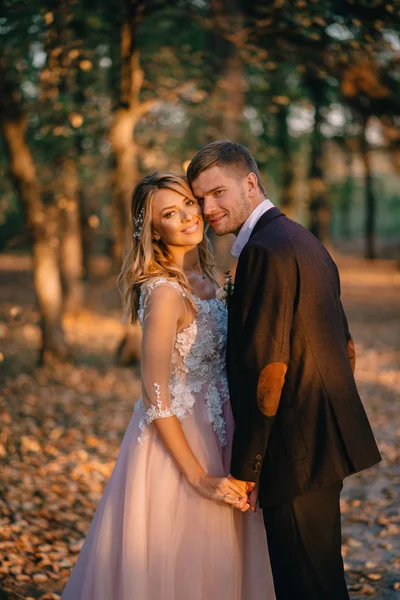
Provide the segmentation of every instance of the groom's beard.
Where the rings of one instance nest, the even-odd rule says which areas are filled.
[[[222,211],[223,217],[219,223],[218,221],[215,225],[211,222],[212,218],[212,214],[208,219],[205,217],[207,223],[212,228],[216,235],[221,236],[231,233],[237,235],[243,225],[251,212],[251,208],[250,203],[243,190],[236,201],[232,201],[232,206]]]

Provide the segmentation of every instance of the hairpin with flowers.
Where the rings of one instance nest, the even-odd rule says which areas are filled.
[[[144,221],[144,206],[140,211],[137,217],[134,217],[133,222],[134,220],[134,230],[133,237],[138,240],[140,240],[142,233]]]

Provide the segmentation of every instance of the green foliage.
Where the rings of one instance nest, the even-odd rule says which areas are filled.
[[[283,163],[290,161],[299,178],[307,178],[306,156],[309,150],[313,124],[313,108],[318,101],[323,119],[321,127],[321,153],[326,140],[336,137],[338,141],[358,137],[360,120],[374,116],[393,119],[400,114],[399,65],[396,55],[399,47],[400,3],[374,0],[275,0],[269,3],[259,0],[179,0],[173,3],[162,0],[146,0],[137,36],[143,80],[140,102],[153,101],[152,107],[144,113],[135,130],[141,172],[167,168],[182,171],[184,164],[204,142],[231,135],[248,146],[256,155],[270,188],[278,193],[283,185]],[[120,81],[120,29],[128,0],[93,2],[86,0],[70,2],[6,0],[0,14],[1,61],[7,78],[20,88],[26,112],[29,116],[28,143],[34,155],[44,192],[57,196],[57,175],[60,158],[72,155],[78,167],[88,213],[97,213],[104,224],[109,223],[111,150],[107,137],[118,102]],[[14,201],[14,192],[3,182],[1,192],[11,208]],[[330,125],[330,116],[342,111],[346,121],[339,127]],[[7,173],[7,156],[0,155],[0,173]],[[230,107],[236,103],[236,114]]]

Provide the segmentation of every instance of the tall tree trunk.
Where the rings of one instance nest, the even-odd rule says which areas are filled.
[[[83,270],[83,247],[79,200],[80,200],[80,182],[76,158],[76,144],[71,140],[58,157],[60,176],[56,183],[57,187],[55,191],[59,201],[60,211],[60,216],[62,223],[61,233],[60,262],[64,295],[64,307],[66,311],[75,312],[82,308],[84,297]],[[57,11],[53,29],[49,31],[47,50],[47,67],[49,75],[47,82],[48,91],[56,94],[52,97],[62,98],[66,105],[60,113],[54,112],[56,121],[61,117],[66,128],[70,116],[68,108],[74,103],[76,92],[76,68],[73,67],[70,54],[74,44],[70,42],[70,34],[71,8],[67,0],[61,0]]]
[[[327,197],[327,185],[324,177],[323,158],[323,136],[321,132],[321,126],[323,119],[321,111],[323,100],[323,93],[321,90],[321,82],[317,80],[309,81],[309,89],[314,101],[315,114],[314,123],[311,140],[311,151],[309,171],[309,193],[310,231],[327,246],[330,238],[329,230],[330,228],[330,209]]]
[[[64,289],[64,309],[68,312],[75,312],[82,308],[84,299],[83,270],[83,253],[81,219],[79,204],[79,199],[80,195],[79,188],[80,184],[77,169],[77,165],[73,159],[65,157],[62,162],[61,183],[60,181],[63,197],[59,203],[61,211],[62,229],[60,253],[62,278]]]
[[[218,62],[217,73],[208,103],[213,106],[211,118],[214,132],[210,131],[210,142],[217,137],[240,141],[241,127],[243,120],[243,111],[245,104],[245,97],[244,64],[239,52],[240,43],[237,45],[228,40],[240,36],[244,26],[243,17],[238,0],[211,0],[210,5],[210,43],[213,63]]]
[[[369,145],[366,137],[366,133],[368,122],[368,118],[364,118],[362,126],[361,142],[360,146],[362,159],[364,166],[365,188],[365,206],[366,210],[365,215],[365,257],[368,259],[375,259],[376,257],[375,230],[376,216],[376,201],[373,186],[373,178],[371,164],[371,157]]]
[[[141,354],[141,348],[142,332],[139,323],[127,326],[126,333],[124,337],[121,341],[117,349],[116,356],[116,360],[119,365],[124,366],[136,365],[140,362]]]
[[[140,66],[140,57],[137,45],[137,31],[142,15],[144,7],[144,0],[124,0],[125,14],[121,25],[120,40],[120,61],[121,65],[119,102],[109,134],[109,138],[114,154],[113,190],[112,197],[113,238],[113,246],[112,251],[114,260],[120,264],[127,231],[127,227],[130,222],[130,205],[133,188],[137,178],[137,154],[134,139],[134,130],[144,107],[140,102],[140,93],[143,81],[143,72]],[[126,365],[138,362],[140,358],[140,326],[136,325],[127,327],[126,333],[117,350],[117,361],[121,364]]]
[[[339,201],[340,229],[341,235],[346,239],[351,237],[351,229],[350,225],[351,217],[350,213],[353,199],[354,187],[354,181],[352,168],[353,162],[353,152],[347,141],[343,139],[343,147],[346,172],[346,177],[343,192]]]
[[[10,158],[10,169],[13,180],[19,193],[25,221],[32,235],[34,270],[34,283],[41,319],[42,343],[39,360],[42,364],[54,358],[65,359],[69,354],[67,345],[65,341],[62,323],[62,292],[58,259],[57,218],[57,211],[55,207],[45,208],[42,202],[40,188],[33,159],[25,138],[28,119],[23,115],[19,105],[19,100],[3,80],[0,84],[2,117],[1,124]]]
[[[84,135],[81,129],[75,134],[75,149],[76,161],[78,172],[78,180],[79,184],[76,191],[79,216],[79,226],[81,245],[82,261],[82,280],[85,281],[90,278],[90,272],[91,264],[90,259],[94,253],[95,242],[94,239],[94,229],[90,225],[90,212],[88,199],[85,188],[79,175],[79,168],[82,164]],[[82,113],[85,102],[85,94],[84,96],[85,83],[81,68],[78,70],[75,82],[74,104],[76,107],[78,115],[83,119]]]
[[[139,51],[137,47],[137,30],[142,14],[144,6],[144,0],[125,0],[125,13],[121,28],[120,56],[121,64],[120,99],[109,134],[109,138],[114,152],[114,163],[112,209],[114,234],[113,251],[114,259],[120,263],[126,234],[127,225],[130,221],[130,200],[134,184],[137,178],[137,155],[134,140],[134,130],[140,114],[140,92],[143,80],[143,72],[140,66]]]
[[[294,218],[295,214],[295,193],[294,182],[293,159],[291,149],[291,142],[288,129],[288,124],[287,122],[289,110],[287,105],[282,105],[277,115],[278,123],[278,134],[282,160],[281,163],[282,174],[281,179],[281,207],[283,212],[290,218]]]
[[[224,75],[225,107],[223,122],[224,136],[228,139],[239,142],[241,134],[241,128],[243,120],[243,111],[245,102],[244,97],[244,86],[243,61],[235,48],[233,56],[228,59]]]

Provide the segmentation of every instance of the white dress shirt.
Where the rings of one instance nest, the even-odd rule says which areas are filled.
[[[231,251],[232,255],[237,258],[239,257],[244,247],[247,243],[256,224],[262,215],[269,210],[274,207],[273,203],[268,199],[266,199],[258,205],[251,213],[241,228],[233,245]]]

